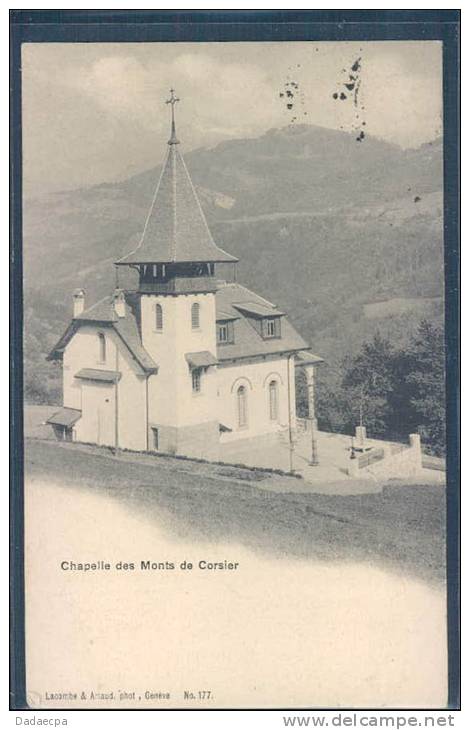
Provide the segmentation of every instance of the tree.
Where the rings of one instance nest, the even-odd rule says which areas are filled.
[[[405,354],[406,369],[405,382],[409,389],[409,403],[416,430],[421,434],[424,443],[428,445],[434,452],[441,454],[445,453],[446,402],[445,391],[445,340],[443,327],[424,320],[419,325],[417,332]]]
[[[431,452],[441,455],[445,453],[445,421],[446,411],[445,388],[445,351],[443,327],[423,320],[409,343],[396,350],[389,341],[377,333],[372,340],[363,344],[358,354],[342,361],[340,368],[327,364],[319,374],[316,407],[320,428],[331,432],[353,433],[355,426],[363,424],[371,436],[384,437],[393,440],[407,440],[410,433],[419,432],[424,444]],[[302,407],[302,394],[299,399]]]
[[[376,333],[371,341],[363,344],[360,353],[347,363],[342,385],[347,391],[356,423],[355,425],[365,425],[371,434],[378,435],[387,434],[390,418],[390,407],[389,402],[390,396],[394,389],[393,365],[395,354],[391,343]]]

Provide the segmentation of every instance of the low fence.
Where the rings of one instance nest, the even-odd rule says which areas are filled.
[[[381,447],[372,449],[349,460],[348,472],[349,476],[357,478],[369,474],[375,477],[386,478],[406,478],[416,476],[422,470],[422,459],[420,439],[419,434],[411,434],[409,438],[409,444],[385,444]]]
[[[410,444],[395,443],[391,443],[393,444],[389,444],[389,447],[391,455],[395,455],[400,453],[404,451],[409,448],[410,448]]]
[[[383,459],[385,455],[384,449],[380,448],[375,448],[356,457],[358,462],[359,469],[365,468],[369,466],[374,463]]]
[[[446,463],[445,459],[437,457],[427,455],[423,455],[423,466],[424,468],[442,472],[446,473]]]

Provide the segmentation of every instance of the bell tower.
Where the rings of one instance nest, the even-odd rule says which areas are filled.
[[[158,373],[148,378],[148,401],[149,445],[159,451],[192,455],[204,458],[216,458],[219,436],[219,424],[217,419],[216,348],[215,274],[217,264],[236,263],[237,259],[216,246],[213,239],[183,158],[180,153],[175,121],[175,106],[179,101],[172,88],[167,103],[171,110],[171,130],[166,157],[152,203],[137,248],[116,262],[117,272],[123,266],[132,268],[138,275],[137,293],[142,344],[158,365]]]

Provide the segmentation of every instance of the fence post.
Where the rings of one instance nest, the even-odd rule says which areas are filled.
[[[366,429],[364,426],[356,426],[355,429],[355,435],[356,445],[362,448],[364,447],[367,438]]]
[[[307,384],[308,404],[308,419],[310,426],[311,450],[309,464],[314,466],[319,465],[316,433],[317,429],[317,420],[315,416],[315,370],[313,365],[306,365],[304,368]]]
[[[418,469],[422,469],[422,461],[421,442],[420,435],[415,433],[416,434],[410,434],[409,439],[410,447],[414,449],[415,455],[415,465]]]

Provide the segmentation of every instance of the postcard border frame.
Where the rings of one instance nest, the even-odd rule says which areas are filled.
[[[372,10],[350,11],[334,10],[200,11],[10,10],[10,17],[10,666],[10,709],[31,710],[26,701],[25,642],[23,457],[23,303],[22,299],[21,58],[21,44],[27,42],[154,42],[384,40],[440,40],[443,44],[444,175],[444,223],[447,437],[447,582],[448,638],[448,709],[460,709],[460,401],[460,42],[460,10]],[[303,708],[272,707],[273,710],[330,710],[322,707]],[[340,708],[345,711],[356,709],[374,710],[369,708]],[[404,707],[392,711],[412,709]]]

